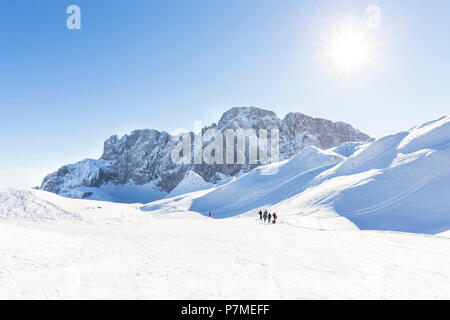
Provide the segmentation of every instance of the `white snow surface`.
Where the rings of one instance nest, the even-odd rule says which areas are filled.
[[[213,187],[213,184],[207,182],[199,175],[193,171],[191,169],[185,173],[183,180],[168,194],[168,197],[173,197],[178,195],[190,193],[196,191],[207,189]]]
[[[149,215],[141,215],[140,204],[124,204],[100,201],[73,199],[63,197],[44,191],[31,189],[29,190],[19,190],[10,188],[5,190],[0,190],[0,222],[20,224],[45,222],[52,223],[62,223],[79,222],[92,224],[95,223],[110,224],[130,222],[138,222],[147,219]]]
[[[450,230],[439,234],[436,235],[438,236],[448,238],[450,238]]]
[[[7,189],[0,192],[0,220],[11,221],[11,220],[20,221],[50,221],[81,220],[80,216],[74,213],[68,212],[56,204],[41,198],[36,195],[39,192],[32,190],[25,190]]]
[[[330,151],[332,151],[343,156],[347,157],[351,156],[356,152],[365,146],[368,143],[358,142],[348,142],[340,145],[336,147],[330,149]]]
[[[63,198],[46,192],[8,190],[2,197],[0,228],[0,298],[7,299],[295,299],[450,299],[450,238],[393,232],[363,231],[329,231],[286,223],[281,218],[278,225],[263,225],[255,217],[245,216],[224,219],[210,219],[188,210],[193,199],[212,191],[205,190],[178,197],[157,201],[173,203],[172,211],[164,209],[144,211],[133,205]],[[26,212],[17,219],[7,213],[22,208],[34,203],[37,209],[29,208],[30,220]],[[47,217],[52,211],[54,219],[36,219],[42,215]],[[66,214],[81,218],[68,220]]]

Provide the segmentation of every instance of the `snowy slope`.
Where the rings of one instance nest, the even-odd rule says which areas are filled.
[[[67,199],[41,192],[32,192],[22,197],[44,202],[47,209],[56,213],[60,211],[77,212],[82,216],[82,221],[36,220],[18,224],[11,217],[0,222],[0,299],[235,299],[450,299],[449,238],[396,233],[353,231],[319,231],[287,224],[265,225],[250,217],[223,219],[209,219],[198,214],[182,212],[165,214],[165,210],[148,212],[137,210],[135,206],[84,200]],[[188,205],[192,194],[174,198]],[[30,208],[28,213],[34,216],[42,210]],[[7,205],[14,206],[14,201],[6,201]],[[197,194],[210,192],[206,189]]]
[[[450,116],[440,119],[398,134],[380,139],[358,151],[342,163],[318,176],[306,191],[277,205],[274,209],[287,214],[305,216],[322,215],[322,221],[340,215],[350,220],[361,229],[388,230],[434,234],[450,230]]]
[[[206,189],[213,187],[213,184],[206,182],[201,176],[191,170],[186,172],[184,177],[182,181],[168,194],[168,197],[172,197],[201,190]]]
[[[28,191],[24,190],[7,189],[0,192],[0,220],[13,221],[42,221],[81,220],[80,216],[74,213],[65,210],[61,207],[36,195],[37,192],[32,190]]]
[[[439,234],[436,235],[438,236],[446,238],[449,238],[450,240],[450,230]]]
[[[205,215],[211,210],[214,218],[223,218],[246,214],[255,215],[258,210],[267,208],[272,212],[276,212],[285,223],[317,229],[336,230],[362,229],[367,230],[385,230],[433,234],[444,232],[450,229],[450,118],[445,117],[407,131],[379,139],[369,144],[347,144],[325,151],[312,147],[306,149],[292,159],[256,169],[224,185],[197,196],[191,195],[183,204],[189,203],[189,207],[182,207],[174,201],[166,201],[155,206],[149,205],[147,209],[155,208],[160,210],[177,207],[176,211],[197,212]],[[338,155],[334,150],[349,157]]]
[[[292,159],[258,168],[225,185],[221,186],[209,193],[194,200],[190,210],[206,214],[212,209],[215,218],[223,218],[237,215],[278,203],[305,190],[311,180],[320,173],[334,166],[339,162],[344,160],[344,157],[330,151],[324,151],[314,147],[308,147]]]
[[[330,151],[332,151],[343,156],[348,157],[352,156],[355,153],[359,150],[363,148],[368,143],[356,142],[348,142],[335,147],[330,149]]]
[[[65,198],[48,192],[37,190],[26,190],[8,189],[0,192],[0,221],[19,223],[54,222],[102,223],[113,224],[126,222],[147,221],[149,217],[148,215],[142,215],[139,205],[118,204],[109,202],[74,199]]]

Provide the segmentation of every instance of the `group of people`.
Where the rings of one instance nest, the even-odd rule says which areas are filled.
[[[263,213],[260,209],[259,213],[260,221],[264,221],[265,224],[266,222],[266,221],[270,224],[276,224],[278,217],[276,213],[270,214],[272,213],[268,213],[268,212],[266,209]]]

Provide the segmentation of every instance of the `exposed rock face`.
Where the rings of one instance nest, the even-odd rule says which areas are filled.
[[[281,130],[284,134],[279,135],[285,137],[286,145],[285,153],[288,158],[296,154],[308,146],[315,146],[324,149],[328,149],[350,141],[368,141],[372,139],[368,136],[355,129],[350,125],[342,122],[333,122],[328,120],[310,117],[300,113],[289,113],[281,122]]]
[[[168,133],[154,130],[136,130],[120,139],[116,136],[113,136],[104,143],[104,152],[101,159],[109,163],[108,168],[112,176],[112,182],[115,184],[123,184],[131,182],[138,185],[142,185],[153,181],[157,183],[159,187],[167,191],[171,190],[176,184],[171,183],[171,179],[172,170],[177,170],[177,167],[171,162],[170,154],[175,142]]]
[[[191,170],[199,175],[207,182],[215,183],[223,178],[223,175],[232,176],[248,171],[257,166],[248,164],[218,164],[211,165],[203,164],[174,164],[171,159],[171,151],[178,142],[169,133],[152,130],[137,130],[123,137],[113,136],[105,142],[103,155],[100,160],[85,160],[76,164],[64,166],[56,172],[49,175],[43,181],[41,189],[71,197],[80,197],[80,192],[73,192],[79,188],[89,188],[101,186],[105,184],[120,185],[130,184],[143,185],[154,183],[157,187],[166,192],[173,190],[184,177],[186,172]],[[290,158],[306,147],[313,146],[323,149],[327,149],[351,141],[369,141],[371,138],[345,123],[313,118],[300,113],[290,113],[283,119],[279,119],[274,112],[253,107],[233,108],[223,114],[219,122],[203,130],[211,128],[217,129],[223,132],[228,129],[278,129],[280,136],[280,153],[281,159]]]

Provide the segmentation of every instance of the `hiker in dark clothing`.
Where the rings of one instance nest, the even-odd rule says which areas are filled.
[[[263,214],[261,210],[260,209],[259,214],[260,220],[264,219],[262,218],[262,214]]]
[[[269,212],[268,217],[268,222],[270,225],[272,217],[272,216]]]
[[[276,224],[276,221],[278,217],[277,217],[276,213],[273,213],[273,224]]]
[[[267,210],[266,210],[263,215],[264,222],[265,224],[268,216],[267,213]]]

